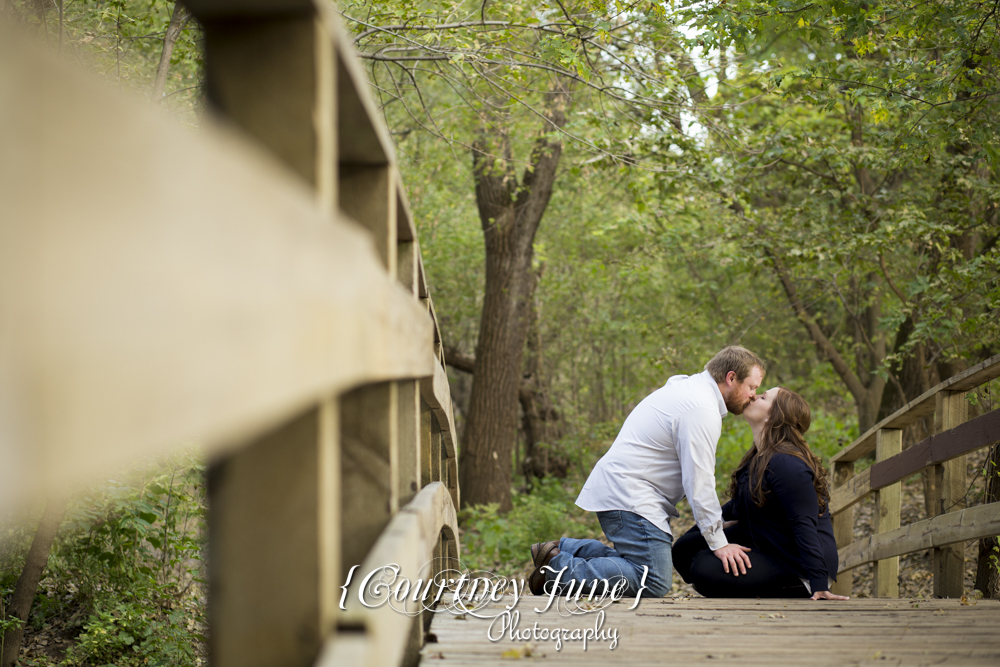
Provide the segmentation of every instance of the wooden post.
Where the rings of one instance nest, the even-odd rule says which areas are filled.
[[[400,506],[403,506],[411,500],[421,488],[421,401],[418,381],[402,381],[397,383],[398,387],[399,409],[399,482],[398,493]]]
[[[421,488],[432,481],[434,482],[432,460],[432,437],[434,425],[434,418],[430,407],[425,401],[421,399],[420,404],[421,408],[420,417],[420,438],[421,442],[420,451]]]
[[[934,507],[936,516],[945,513],[964,509],[967,489],[966,456],[961,456],[935,466],[937,497]],[[964,544],[958,543],[934,549],[934,594],[938,597],[961,597],[964,591]],[[967,420],[967,403],[964,392],[941,391],[936,395],[935,432],[941,432],[956,427]]]
[[[897,482],[876,491],[876,505],[874,533],[883,533],[898,529],[900,524],[901,483]],[[899,556],[881,560],[875,563],[874,593],[876,597],[899,598]],[[879,429],[876,434],[876,461],[880,462],[902,452],[902,429]]]
[[[460,492],[458,484],[458,461],[457,457],[450,457],[445,463],[448,473],[448,481],[447,486],[452,497],[453,503],[456,509],[460,508]]]
[[[397,247],[397,278],[401,284],[419,298],[418,291],[418,248],[417,244],[411,241],[401,241]]]
[[[332,212],[336,206],[337,161],[335,92],[337,71],[333,54],[333,38],[323,21],[309,15],[282,15],[213,19],[205,21],[206,74],[208,98],[215,107],[312,185],[322,206]]]
[[[355,389],[341,397],[341,471],[342,534],[349,537],[342,540],[342,573],[346,574],[352,566],[360,564],[399,507],[398,408],[399,404],[397,383],[388,382]]]
[[[442,460],[442,455],[441,432],[438,426],[436,417],[432,414],[432,425],[430,446],[431,454],[430,458],[431,470],[431,477],[432,481],[443,481]]]
[[[387,166],[378,166],[343,164],[340,167],[340,181],[339,190],[340,206],[347,215],[371,232],[379,255],[388,272],[393,276],[397,276],[397,254],[398,250],[397,235],[396,208],[398,202],[392,176],[392,170]]]
[[[314,662],[324,637],[333,626],[337,600],[336,587],[339,574],[338,532],[339,498],[336,493],[338,448],[337,409],[332,398],[227,458],[212,465],[209,472],[210,542],[210,659],[218,667],[263,667],[277,664],[304,667]]]
[[[838,549],[842,549],[853,542],[854,505],[832,516],[835,539]],[[833,478],[833,484],[834,488],[842,486],[847,483],[854,475],[854,461],[839,461],[834,463]],[[836,594],[850,596],[853,590],[853,570],[837,574],[837,580],[831,588],[832,592]]]

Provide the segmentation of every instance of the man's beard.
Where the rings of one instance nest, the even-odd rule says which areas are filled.
[[[741,401],[732,395],[736,392],[731,392],[730,394],[724,397],[725,404],[729,412],[738,416],[742,414],[749,403],[749,401]]]

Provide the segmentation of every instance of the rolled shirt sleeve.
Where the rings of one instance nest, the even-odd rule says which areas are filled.
[[[677,427],[676,448],[681,468],[681,476],[684,492],[693,511],[694,517],[703,537],[713,551],[726,546],[728,541],[723,531],[722,513],[715,486],[715,463],[717,442],[721,434],[721,421],[717,412],[709,410],[693,409],[680,416]]]

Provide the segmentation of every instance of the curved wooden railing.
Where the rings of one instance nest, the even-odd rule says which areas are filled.
[[[934,594],[939,597],[960,597],[963,593],[965,541],[1000,535],[1000,502],[965,508],[965,497],[968,487],[965,455],[1000,441],[1000,408],[969,420],[966,393],[1000,375],[1000,354],[937,385],[870,429],[832,459],[831,509],[840,559],[840,571],[834,591],[850,595],[853,582],[852,569],[867,562],[876,563],[873,593],[879,597],[899,597],[898,556],[933,548],[934,568]],[[936,496],[926,505],[934,508],[933,516],[909,525],[900,527],[900,499],[901,481],[927,468],[934,468]],[[864,540],[853,542],[854,505],[875,493],[874,533]],[[933,412],[935,434],[903,451],[902,429]],[[855,461],[874,455],[875,463],[855,476]]]
[[[394,665],[415,661],[423,636],[423,624],[403,614],[339,605],[341,582],[352,565],[397,563],[412,580],[434,556],[457,557],[457,443],[438,327],[425,280],[419,245],[390,142],[357,61],[326,1],[189,0],[185,3],[205,27],[206,79],[213,114],[193,132],[143,104],[102,87],[0,24],[0,507],[99,480],[122,466],[198,442],[209,459],[210,658],[215,667],[313,664]]]

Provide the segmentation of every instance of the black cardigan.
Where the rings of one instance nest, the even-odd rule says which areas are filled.
[[[798,576],[809,581],[812,592],[829,590],[828,577],[836,579],[838,556],[829,508],[819,515],[819,505],[813,481],[813,473],[805,462],[796,456],[778,453],[773,455],[764,474],[765,503],[759,508],[752,499],[748,472],[744,471],[737,480],[737,495],[723,506],[722,511],[724,520],[738,520],[738,531],[746,541],[748,546],[776,559]]]

